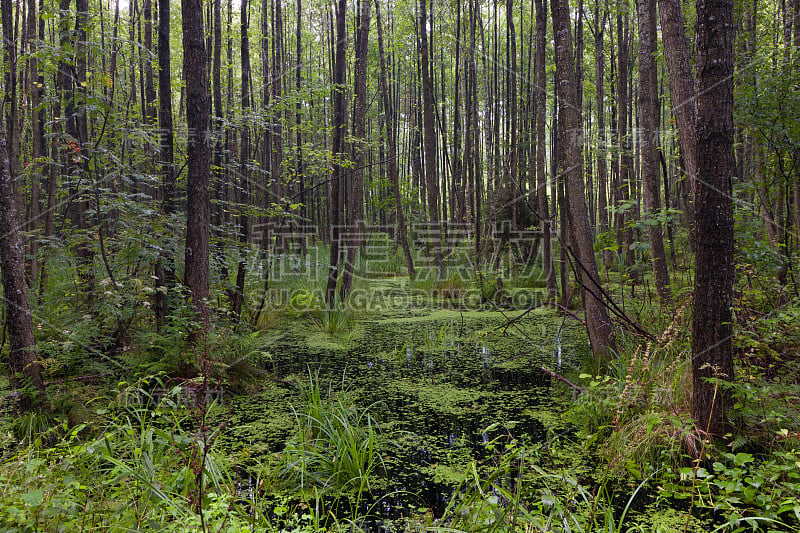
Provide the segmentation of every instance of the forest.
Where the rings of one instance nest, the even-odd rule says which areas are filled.
[[[800,0],[396,0],[206,0],[1,0],[3,34],[0,121],[0,532],[69,531],[295,531],[680,532],[797,531],[800,526],[800,72]]]

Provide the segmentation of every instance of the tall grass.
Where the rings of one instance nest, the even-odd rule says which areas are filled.
[[[331,385],[325,391],[321,386],[318,373],[309,372],[309,383],[301,385],[301,411],[296,413],[298,429],[294,437],[289,441],[284,452],[283,476],[287,481],[303,490],[312,488],[322,493],[352,495],[358,500],[370,486],[370,477],[386,470],[380,451],[380,427],[371,412],[372,405],[361,409],[353,403],[351,396],[344,387],[344,377],[341,390],[335,391]]]
[[[98,433],[91,433],[87,423],[70,428],[65,421],[49,431],[59,433],[54,445],[44,443],[42,438],[35,435],[1,460],[0,472],[0,531],[87,531],[108,530],[119,531],[151,529],[157,525],[164,531],[204,530],[208,527],[218,528],[223,522],[244,524],[248,513],[235,510],[235,483],[229,478],[222,457],[213,451],[214,433],[200,422],[198,432],[182,428],[197,427],[196,413],[186,405],[193,397],[180,387],[165,388],[158,380],[149,380],[138,385],[121,387],[118,399],[105,408],[94,410],[101,423]]]

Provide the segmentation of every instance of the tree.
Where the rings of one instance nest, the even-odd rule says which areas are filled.
[[[24,246],[20,235],[18,219],[5,132],[5,125],[0,122],[0,272],[2,276],[3,295],[6,311],[6,326],[8,331],[10,348],[9,355],[9,364],[12,386],[17,389],[23,389],[27,386],[35,388],[44,394],[44,387],[35,346],[32,316],[29,303],[24,264]],[[22,392],[20,406],[24,411],[34,406],[27,392]]]
[[[691,71],[684,19],[680,0],[658,0],[659,14],[667,68],[669,76],[669,87],[672,104],[672,112],[676,120],[680,147],[685,169],[690,183],[690,188],[694,192],[697,170],[697,139],[695,133],[696,112],[694,79]]]
[[[592,351],[598,360],[608,360],[613,348],[613,329],[606,307],[601,299],[599,278],[594,252],[594,240],[589,221],[583,181],[581,149],[583,132],[578,112],[573,49],[569,18],[568,0],[553,0],[551,4],[556,54],[556,74],[558,85],[558,139],[564,159],[559,162],[560,171],[564,176],[567,195],[569,199],[568,212],[572,241],[575,247],[574,255],[577,260],[578,277],[582,290],[582,300],[587,330]]]
[[[551,223],[549,214],[547,192],[547,174],[545,166],[546,115],[545,117],[547,79],[546,75],[545,54],[547,26],[547,7],[544,0],[536,0],[536,49],[534,61],[536,105],[535,107],[536,141],[538,148],[536,152],[537,198],[537,208],[542,221],[542,259],[546,282],[547,296],[548,300],[554,300],[556,292],[555,271],[552,259],[551,234]]]
[[[172,89],[170,67],[170,1],[158,1],[158,39],[157,50],[159,67],[158,80],[159,109],[158,114],[160,138],[161,192],[161,212],[167,217],[172,215],[174,208],[174,170],[173,166],[174,150],[173,116],[172,109]],[[160,324],[166,319],[168,312],[168,299],[169,291],[174,284],[175,275],[173,262],[169,254],[162,254],[156,269],[156,275],[160,289],[156,293],[156,320]]]
[[[438,231],[439,238],[433,249],[435,262],[438,269],[440,278],[444,278],[445,267],[443,259],[444,227],[440,224],[439,207],[439,189],[437,175],[437,137],[435,129],[435,108],[433,84],[430,73],[430,66],[428,49],[427,14],[426,4],[429,0],[421,0],[419,21],[420,33],[419,48],[422,83],[423,123],[424,134],[423,138],[425,161],[425,177],[427,197],[428,217],[434,231]]]
[[[720,387],[708,378],[733,379],[732,332],[732,312],[734,269],[734,231],[732,192],[732,179],[735,169],[733,107],[733,81],[734,5],[731,0],[698,0],[696,4],[697,16],[697,128],[698,170],[694,208],[695,230],[695,246],[694,309],[692,329],[693,417],[709,435],[722,436],[725,431],[725,410],[730,406],[730,397],[726,387]]]
[[[409,276],[413,279],[415,275],[413,260],[408,242],[405,218],[399,184],[397,144],[395,123],[396,119],[395,107],[390,96],[384,48],[383,32],[379,0],[375,0],[376,8],[376,19],[379,49],[380,69],[379,86],[386,118],[385,122],[386,136],[388,147],[388,172],[393,195],[396,214],[397,238],[403,250]]]
[[[364,156],[366,149],[367,69],[370,16],[370,0],[360,0],[357,7],[359,20],[355,43],[355,61],[353,115],[353,168],[351,172],[347,208],[347,230],[349,234],[345,265],[340,293],[340,299],[343,303],[351,290],[355,265],[356,253],[363,243],[366,229],[363,223],[363,195]]]
[[[656,19],[656,0],[637,0],[639,27],[639,118],[640,124],[639,135],[641,155],[641,174],[643,183],[646,212],[645,216],[649,218],[647,229],[651,252],[652,265],[656,289],[662,301],[668,300],[670,296],[669,283],[661,227],[657,217],[660,206],[660,192],[658,141],[658,121],[657,68],[655,55],[657,50]]]
[[[190,291],[201,334],[208,328],[210,320],[208,304],[209,292],[209,238],[210,204],[209,186],[210,176],[210,134],[209,129],[210,117],[209,90],[207,74],[207,55],[204,37],[202,0],[181,0],[184,56],[183,71],[186,87],[186,109],[188,132],[187,161],[187,220],[185,262],[185,282]]]
[[[347,6],[347,0],[339,0],[336,5],[336,32],[333,97],[334,115],[332,146],[333,163],[329,185],[329,204],[331,235],[330,258],[325,300],[327,308],[332,309],[335,303],[336,293],[336,287],[339,275],[340,235],[341,212],[340,208],[341,180],[344,174],[343,161],[343,144],[346,131],[345,100],[346,49],[347,43],[345,18]]]

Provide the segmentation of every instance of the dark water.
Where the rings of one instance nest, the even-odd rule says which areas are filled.
[[[268,369],[277,380],[255,395],[235,397],[227,401],[226,430],[219,445],[239,457],[246,469],[281,451],[295,430],[295,409],[300,409],[298,389],[291,384],[307,382],[310,374],[326,389],[347,389],[360,407],[371,406],[372,415],[381,423],[383,437],[388,442],[383,448],[384,471],[361,506],[390,520],[424,508],[434,516],[441,516],[459,479],[473,460],[480,467],[491,464],[503,443],[514,441],[530,444],[543,442],[551,435],[565,430],[559,414],[562,409],[551,396],[550,379],[539,369],[543,364],[555,369],[560,359],[568,360],[585,341],[578,326],[564,326],[560,318],[546,313],[530,313],[510,328],[502,328],[507,319],[499,313],[432,310],[428,313],[413,312],[394,318],[361,319],[357,325],[357,334],[336,344],[309,325],[297,324],[274,336],[269,348],[274,364]],[[342,514],[350,512],[347,501],[337,503]]]

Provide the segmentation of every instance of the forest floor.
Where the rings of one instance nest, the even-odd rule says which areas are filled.
[[[60,413],[3,420],[0,478],[0,531],[150,530],[157,531],[546,531],[559,523],[562,531],[722,531],[765,523],[774,531],[793,531],[794,515],[800,516],[797,483],[800,453],[783,445],[767,449],[740,440],[716,454],[714,464],[693,462],[680,442],[692,435],[694,424],[685,417],[685,351],[674,338],[665,336],[652,348],[629,338],[613,364],[596,376],[583,325],[567,312],[536,304],[544,297],[539,278],[430,280],[376,275],[357,279],[346,308],[324,309],[319,285],[302,274],[275,279],[257,330],[218,329],[210,337],[204,352],[212,375],[185,381],[164,370],[190,352],[166,333],[143,336],[139,346],[113,357],[141,369],[128,379],[111,371],[110,358],[74,358],[73,373],[98,372],[99,380],[59,382],[54,399]],[[760,430],[792,438],[797,412],[775,382],[745,402],[740,410],[762,420],[764,408],[772,418]],[[552,378],[543,368],[570,378],[583,392]],[[763,403],[767,397],[786,404],[781,410]],[[665,319],[678,324],[682,310]]]

